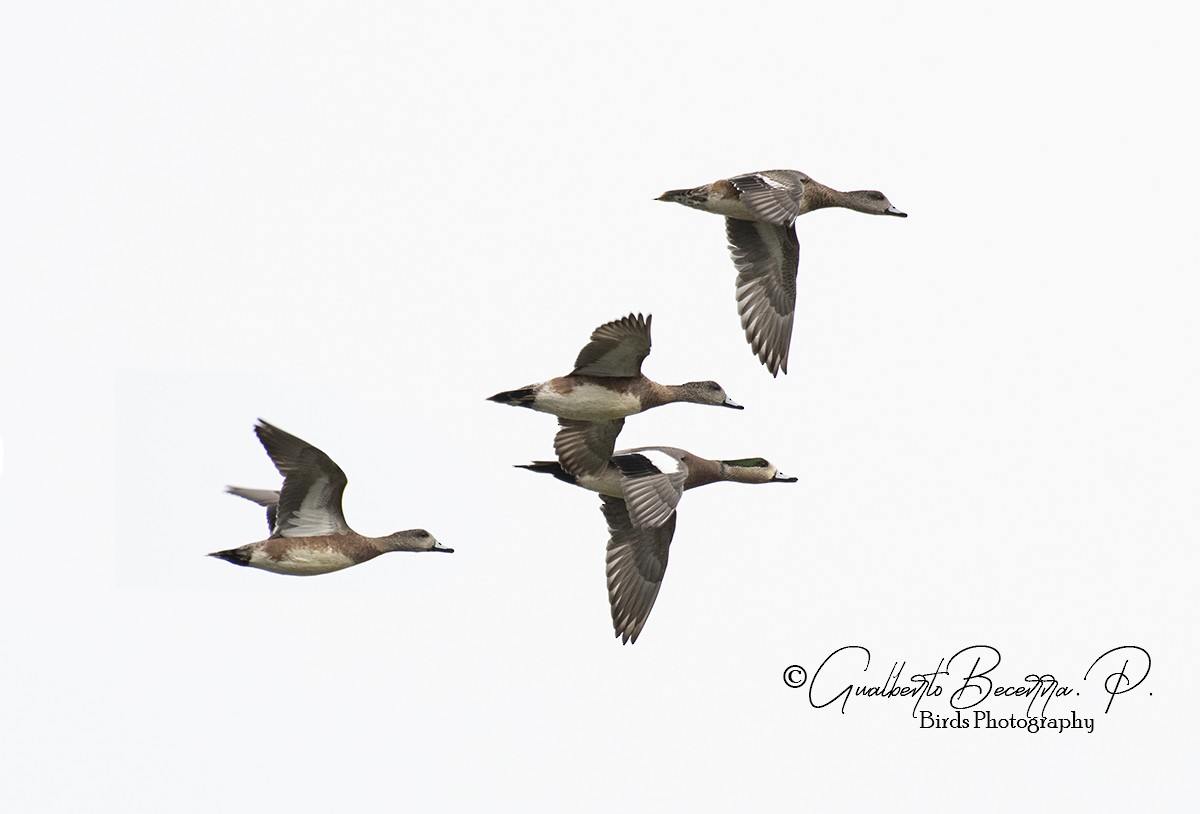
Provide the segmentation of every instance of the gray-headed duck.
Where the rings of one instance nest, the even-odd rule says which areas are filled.
[[[422,529],[407,530],[376,538],[360,535],[348,526],[342,513],[342,496],[348,480],[339,466],[322,451],[302,440],[260,419],[254,430],[284,480],[280,492],[230,487],[226,491],[267,507],[268,523],[271,533],[267,539],[209,555],[239,565],[253,567],[277,573],[302,576],[329,573],[368,561],[381,554],[394,551],[437,551],[452,553],[453,549],[444,547],[428,532]]]
[[[906,217],[881,192],[870,190],[842,192],[818,183],[801,172],[790,170],[768,170],[728,178],[698,187],[664,192],[658,199],[725,216],[728,243],[737,271],[736,295],[742,327],[754,353],[773,375],[786,371],[795,311],[798,244],[794,223],[798,216],[820,208],[839,207],[870,214]]]
[[[593,474],[603,470],[626,417],[668,403],[687,402],[743,409],[728,397],[720,385],[712,381],[691,382],[679,385],[662,385],[642,375],[641,366],[651,349],[651,316],[631,315],[599,326],[577,357],[574,370],[568,375],[491,396],[489,400],[508,405],[525,407],[558,416],[561,428],[555,438],[555,451],[563,467],[575,474]]]

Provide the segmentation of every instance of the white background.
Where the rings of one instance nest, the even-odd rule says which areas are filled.
[[[0,30],[4,122],[0,157],[2,630],[0,796],[6,811],[661,810],[1181,810],[1195,804],[1195,582],[1199,433],[1193,30],[1168,4],[1005,4],[983,8],[915,3],[641,4],[351,4],[229,3],[14,4]],[[620,445],[675,444],[716,459],[766,455],[800,482],[789,486],[716,485],[684,497],[668,577],[640,642],[613,642],[603,572],[605,529],[595,496],[509,465],[551,456],[552,417],[485,402],[486,395],[566,372],[593,327],[634,310],[654,314],[654,350],[644,370],[659,382],[718,379],[745,412],[676,404],[630,419]],[[828,210],[802,217],[798,308],[788,376],[773,380],[750,354],[737,319],[721,219],[653,200],[661,191],[773,166],[799,169],[836,188],[883,190],[908,220]],[[260,510],[221,493],[225,483],[272,488],[279,480],[250,430],[259,415],[323,448],[347,471],[346,517],[367,535],[422,525],[458,553],[392,556],[318,579],[283,578],[201,556],[265,536]],[[878,685],[897,660],[910,676],[977,642],[1002,651],[1001,684],[1048,671],[1084,693],[1049,710],[1097,717],[1095,733],[920,730],[907,702],[852,699],[845,714],[812,708],[780,675],[851,643],[872,648],[872,670],[852,680]],[[1098,654],[1123,643],[1143,645],[1155,659],[1148,681],[1112,704],[1082,674]],[[1005,716],[1023,705],[987,703]]]

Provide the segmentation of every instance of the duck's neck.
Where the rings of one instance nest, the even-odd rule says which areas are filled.
[[[692,455],[688,455],[683,459],[688,469],[688,474],[684,489],[689,489],[729,479],[724,474],[725,465],[721,462],[700,458]]]
[[[762,470],[754,467],[740,466],[734,466],[724,462],[719,462],[720,472],[720,480],[744,483],[759,483],[763,481]]]
[[[648,381],[642,400],[645,409],[671,403],[693,401],[689,394],[685,385],[671,385]]]
[[[384,537],[374,538],[373,542],[375,546],[381,553],[385,553],[399,551],[412,551],[419,550],[415,540],[406,532],[398,532]]]
[[[818,209],[834,207],[849,209],[862,212],[869,212],[862,198],[857,196],[853,193],[843,192],[810,180],[804,184],[804,194],[801,203],[801,214]]]
[[[844,206],[843,200],[841,192],[810,179],[804,183],[804,190],[800,205],[800,214],[818,209]]]

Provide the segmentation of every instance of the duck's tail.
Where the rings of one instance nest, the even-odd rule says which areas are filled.
[[[210,553],[208,556],[215,557],[232,563],[238,565],[245,566],[249,565],[251,557],[250,552],[244,547]]]
[[[523,468],[535,472],[549,474],[567,483],[575,484],[576,480],[573,476],[567,473],[557,461],[535,461],[529,464],[515,465],[518,468]]]
[[[683,205],[695,208],[701,207],[708,200],[707,187],[696,187],[696,188],[669,190],[655,199],[661,201],[679,203]]]
[[[534,402],[536,393],[534,389],[530,387],[526,387],[515,390],[500,392],[488,398],[488,400],[513,406],[517,406],[532,407]]]

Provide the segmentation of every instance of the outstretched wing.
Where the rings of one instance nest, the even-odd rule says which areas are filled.
[[[734,263],[738,271],[736,294],[740,318],[747,339],[755,353],[773,375],[786,372],[795,312],[798,259],[798,244],[794,225],[779,226],[769,223],[726,218],[727,236]]]
[[[554,448],[563,469],[574,475],[597,475],[606,468],[615,446],[615,441],[624,425],[624,419],[591,422],[559,418],[561,428],[555,437]]]
[[[243,498],[266,508],[267,521],[269,530],[274,531],[276,525],[280,492],[275,490],[262,490],[231,486],[226,486],[226,492]]]
[[[345,474],[325,453],[304,441],[260,419],[255,428],[255,432],[284,480],[279,499],[277,517],[272,537],[304,537],[346,533],[350,531],[342,513],[342,495],[347,482]]]
[[[572,375],[586,375],[604,377],[634,377],[640,375],[642,363],[651,350],[650,316],[631,315],[600,326],[591,334],[591,340],[578,355]]]
[[[676,516],[673,512],[663,526],[647,529],[637,528],[631,523],[625,502],[617,498],[601,496],[603,512],[609,528],[610,538],[607,549],[606,568],[611,613],[615,635],[622,638],[622,643],[635,642],[645,624],[658,594],[667,564],[669,547],[676,527]]]

